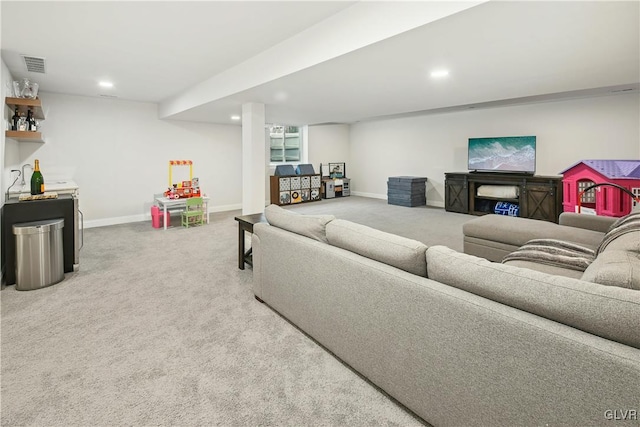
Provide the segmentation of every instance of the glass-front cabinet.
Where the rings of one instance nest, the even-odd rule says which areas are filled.
[[[269,129],[270,159],[271,162],[297,162],[301,160],[301,135],[300,128],[295,126],[277,125],[271,125]]]

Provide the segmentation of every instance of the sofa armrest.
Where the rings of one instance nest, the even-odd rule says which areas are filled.
[[[562,225],[584,229],[606,233],[611,225],[618,219],[618,218],[583,214],[568,212],[562,212],[559,218],[559,224]]]

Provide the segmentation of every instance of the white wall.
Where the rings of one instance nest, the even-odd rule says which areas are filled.
[[[47,119],[41,123],[46,143],[19,143],[9,139],[5,140],[2,191],[6,191],[10,171],[39,158],[45,181],[70,176],[79,184],[81,205],[87,227],[148,219],[153,194],[162,192],[168,184],[168,159],[194,159],[194,175],[200,178],[204,192],[211,196],[211,210],[241,209],[242,127],[157,119],[157,105],[118,100],[45,93],[40,93]],[[320,163],[345,162],[354,194],[386,198],[386,181],[389,176],[402,175],[427,176],[427,204],[435,206],[444,206],[444,172],[467,170],[467,141],[468,137],[523,135],[537,135],[537,174],[555,175],[576,161],[591,158],[640,158],[640,98],[637,93],[611,96],[385,120],[347,125],[309,126],[308,162],[318,169]],[[173,168],[176,173],[187,173],[187,169]],[[9,72],[3,67],[2,82]],[[31,172],[27,170],[27,183]]]
[[[3,107],[2,128],[0,131],[0,165],[4,165],[6,160],[5,151],[6,143],[4,130],[10,129],[9,124],[10,117],[12,117],[8,107],[3,102],[4,108]],[[2,100],[4,100],[6,96],[10,96],[8,83],[10,85],[13,80],[12,76],[3,60],[0,60],[0,95]],[[3,168],[0,172],[0,188],[2,191],[2,195],[0,195],[0,210],[5,202],[5,186],[10,185],[13,180],[7,184],[5,184],[11,177],[10,169],[6,170]],[[0,253],[3,253],[3,239],[0,239]],[[3,272],[0,268],[0,283],[3,279]]]
[[[305,154],[304,152],[303,159],[300,163],[307,163],[312,164],[316,173],[320,173],[320,167],[321,163],[335,162],[346,162],[348,173],[349,159],[349,125],[341,124],[333,125],[319,125],[303,126],[304,140],[303,139]],[[275,173],[275,166],[268,164],[265,172],[266,176],[265,193],[268,199],[265,203],[270,204],[270,176]],[[269,144],[266,143],[267,160],[269,158]],[[268,133],[265,131],[265,138],[268,138]]]
[[[386,183],[389,176],[407,175],[428,177],[427,188],[427,205],[444,207],[444,172],[463,172],[467,170],[467,142],[470,137],[533,135],[537,137],[536,175],[556,175],[577,161],[585,159],[640,159],[640,96],[636,93],[496,108],[357,123],[351,126],[348,175],[352,180],[352,193],[386,199]]]
[[[233,126],[162,120],[157,119],[157,104],[46,93],[41,92],[40,96],[47,119],[42,122],[42,131],[45,143],[19,143],[19,155],[5,163],[5,171],[39,159],[45,183],[61,178],[73,178],[80,187],[80,205],[87,227],[148,219],[154,193],[162,193],[168,186],[168,161],[172,159],[189,159],[194,161],[193,176],[199,178],[203,192],[211,197],[210,207],[211,211],[241,208],[241,167],[242,143],[240,126]],[[174,181],[188,178],[188,167],[174,167]]]
[[[1,61],[0,81],[1,89],[0,89],[4,107],[3,112],[2,130],[0,138],[0,165],[5,166],[7,162],[11,161],[17,157],[18,152],[17,143],[10,139],[5,139],[5,130],[9,130],[11,125],[11,119],[14,113],[4,102],[5,97],[12,96],[11,84],[13,80],[12,76],[5,63]],[[4,168],[0,174],[0,187],[2,194],[0,197],[0,206],[4,205],[6,188],[11,184],[17,175],[12,175],[9,168]]]
[[[342,162],[346,163],[347,176],[349,176],[350,169],[349,134],[350,130],[349,125],[318,125],[316,126],[309,126],[308,135],[309,140],[308,155],[308,162],[314,166],[316,173],[320,173],[320,163],[326,164],[330,162],[335,163]]]
[[[84,214],[86,227],[99,226],[148,219],[154,193],[162,193],[168,185],[168,161],[172,159],[189,159],[194,161],[194,176],[199,178],[204,192],[211,197],[210,211],[241,209],[242,200],[242,127],[235,125],[222,125],[158,119],[156,104],[40,92],[46,119],[41,124],[45,143],[16,142],[10,139],[6,140],[3,185],[3,194],[8,186],[7,179],[11,169],[19,169],[25,163],[33,164],[34,159],[39,159],[45,183],[65,178],[73,178],[80,187],[80,207]],[[348,161],[348,147],[349,129],[347,125],[310,126],[309,135],[309,162],[318,170],[320,162]],[[174,167],[174,182],[188,177],[188,167]],[[25,168],[25,180],[29,183],[31,170]]]

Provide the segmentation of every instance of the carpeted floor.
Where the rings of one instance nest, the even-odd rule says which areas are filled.
[[[233,219],[239,211],[212,214],[208,226],[184,229],[177,224],[167,231],[153,229],[148,221],[86,230],[79,272],[66,274],[64,282],[35,291],[16,291],[14,285],[1,290],[1,425],[30,426],[210,425],[239,426],[249,425],[326,426],[423,425],[421,421],[347,367],[280,316],[254,299],[251,290],[252,269],[237,269],[237,224]],[[387,205],[385,200],[350,197],[290,207],[302,213],[326,213],[420,240],[428,244],[445,244],[456,249],[462,249],[461,225],[471,217],[432,208],[407,208]]]

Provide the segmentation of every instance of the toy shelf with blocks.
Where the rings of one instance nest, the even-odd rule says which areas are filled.
[[[303,174],[299,175],[280,176],[276,175],[270,177],[270,199],[272,204],[285,205],[315,201],[321,200],[321,174]]]

